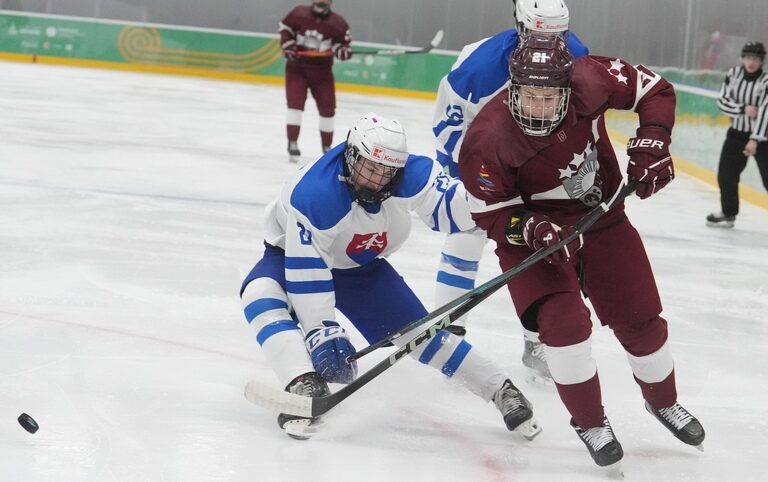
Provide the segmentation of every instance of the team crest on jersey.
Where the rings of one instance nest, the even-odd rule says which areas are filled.
[[[346,249],[346,253],[351,259],[359,264],[366,264],[381,255],[388,245],[387,232],[379,233],[355,234]]]
[[[330,39],[326,40],[323,34],[315,30],[307,30],[302,33],[297,33],[297,44],[304,47],[309,50],[330,50]]]
[[[588,141],[585,150],[580,153],[575,153],[572,160],[564,169],[560,169],[560,179],[562,184],[568,195],[572,199],[577,199],[589,207],[593,207],[597,205],[601,202],[603,193],[602,186],[603,182],[599,173],[599,163],[597,159],[597,152],[593,147],[592,143]]]
[[[491,176],[487,171],[484,164],[480,167],[478,179],[479,185],[479,189],[483,191],[490,192],[494,191],[495,187],[495,183],[492,181]]]

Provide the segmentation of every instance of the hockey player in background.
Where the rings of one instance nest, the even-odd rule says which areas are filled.
[[[633,110],[639,115],[639,129],[628,145],[627,179],[637,182],[636,194],[642,199],[650,197],[674,178],[673,164],[668,150],[674,121],[675,95],[671,84],[652,71],[617,58],[587,56],[574,60],[562,38],[531,35],[523,39],[510,60],[511,83],[508,89],[492,98],[475,118],[461,146],[459,170],[470,197],[470,206],[475,220],[496,243],[496,250],[502,270],[513,268],[535,250],[555,244],[573,232],[572,225],[596,205],[610,198],[623,184],[623,176],[605,129],[604,114],[607,109]],[[648,410],[681,441],[699,447],[706,436],[700,422],[678,403],[674,368],[667,327],[651,267],[642,242],[620,203],[601,217],[591,229],[508,283],[508,287],[518,315],[526,323],[537,322],[547,362],[561,399],[571,416],[571,424],[598,466],[612,465],[622,459],[623,451],[604,412],[596,363],[591,353],[592,320],[580,293],[588,296],[601,323],[611,328],[625,351]]]
[[[464,47],[450,73],[440,81],[433,122],[433,131],[436,139],[437,159],[452,177],[458,176],[459,153],[466,130],[482,107],[499,92],[506,89],[509,83],[509,57],[517,47],[520,36],[533,32],[548,35],[562,35],[575,58],[588,54],[588,50],[576,36],[569,30],[569,10],[562,0],[517,0],[515,13],[517,20],[517,29],[511,29]],[[435,297],[436,306],[441,306],[474,288],[480,260],[487,240],[484,232],[478,228],[470,231],[448,234],[443,247],[437,275]],[[530,371],[533,378],[551,383],[543,349],[538,339],[538,328],[534,325],[523,326],[524,338],[523,363]],[[454,332],[463,335],[465,331],[466,316],[453,326]]]
[[[337,322],[334,308],[344,314],[369,343],[377,342],[427,314],[425,307],[385,257],[400,249],[410,232],[412,211],[433,229],[445,232],[474,226],[463,184],[445,175],[435,160],[408,154],[405,133],[399,123],[371,113],[361,118],[348,133],[347,141],[333,148],[316,162],[301,169],[284,187],[280,196],[266,208],[265,253],[242,284],[241,295],[246,320],[255,329],[257,341],[286,391],[313,397],[329,394],[327,382],[350,383],[356,376],[356,361],[349,365],[345,358],[356,352],[344,328]],[[486,402],[492,400],[501,413],[509,430],[519,429],[528,439],[539,433],[528,401],[498,366],[478,353],[466,340],[444,330],[411,353],[414,358],[459,381]],[[316,420],[280,414],[277,423],[295,438],[306,438]],[[411,338],[405,334],[393,342],[400,347]]]
[[[278,24],[282,49],[286,59],[285,84],[287,104],[287,132],[289,157],[292,162],[298,162],[300,154],[298,141],[308,89],[312,94],[318,108],[321,145],[323,152],[329,150],[333,140],[335,108],[335,81],[332,70],[334,58],[344,62],[352,57],[350,30],[346,20],[340,15],[331,11],[332,0],[313,0],[311,6],[297,6]]]

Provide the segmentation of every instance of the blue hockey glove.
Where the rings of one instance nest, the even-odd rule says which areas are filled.
[[[357,364],[354,360],[350,365],[345,359],[356,352],[346,332],[338,323],[331,321],[322,321],[323,325],[310,330],[305,337],[306,346],[310,354],[314,368],[327,382],[348,384],[353,381],[357,374]]]

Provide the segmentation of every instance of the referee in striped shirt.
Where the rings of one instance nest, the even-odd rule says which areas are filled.
[[[766,51],[763,43],[750,41],[745,44],[741,53],[741,65],[731,68],[726,74],[717,103],[720,110],[732,120],[721,152],[718,171],[718,182],[721,193],[721,212],[707,215],[707,226],[732,228],[739,210],[738,184],[749,157],[754,156],[758,165],[763,184],[768,191],[768,73],[764,72],[763,67]]]

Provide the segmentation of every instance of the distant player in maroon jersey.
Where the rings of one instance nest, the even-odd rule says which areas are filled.
[[[282,49],[287,60],[285,75],[286,94],[288,111],[287,123],[288,150],[292,161],[296,162],[300,153],[297,143],[300,131],[302,116],[307,96],[307,89],[311,92],[316,103],[320,118],[319,127],[323,152],[329,151],[333,139],[335,108],[335,84],[332,68],[334,58],[343,61],[352,57],[350,31],[347,22],[341,15],[331,11],[332,0],[313,0],[311,6],[297,6],[279,23]]]
[[[635,110],[641,124],[628,146],[627,179],[637,182],[636,194],[644,200],[665,186],[675,176],[668,148],[674,120],[675,94],[671,84],[643,66],[634,66],[619,58],[587,56],[574,60],[562,39],[533,36],[523,41],[510,60],[511,86],[491,100],[477,115],[467,133],[460,152],[459,173],[469,193],[474,219],[497,244],[496,252],[503,270],[511,269],[537,249],[555,244],[573,232],[572,225],[594,206],[610,198],[621,186],[623,176],[605,129],[604,114],[608,109]],[[570,422],[598,465],[605,466],[618,462],[624,453],[604,413],[596,363],[591,353],[592,322],[580,292],[588,296],[601,323],[610,327],[624,348],[647,408],[681,441],[699,447],[705,436],[701,423],[677,402],[674,367],[668,339],[667,323],[660,315],[662,308],[654,278],[642,241],[620,204],[607,213],[586,233],[509,282],[509,289],[518,314],[524,325],[538,323],[548,363],[559,394],[572,418]]]

